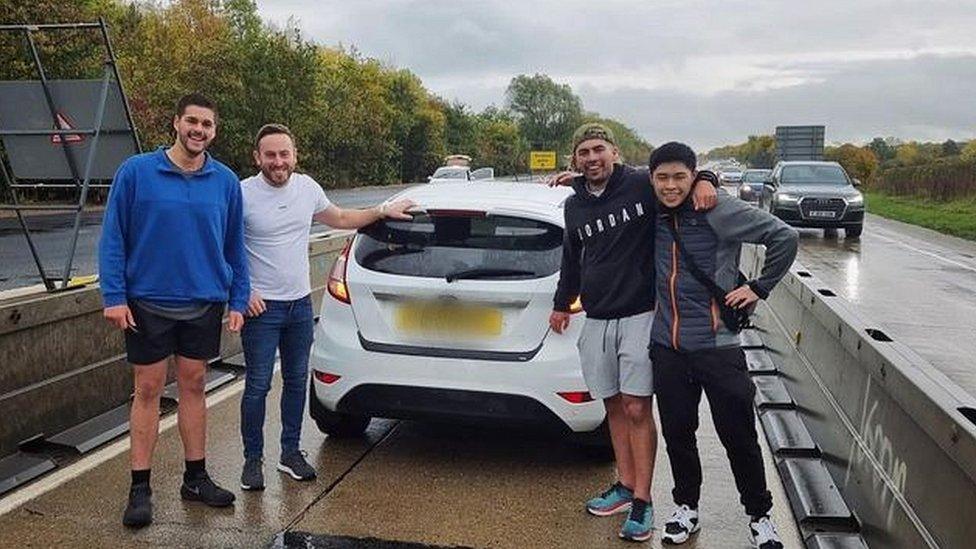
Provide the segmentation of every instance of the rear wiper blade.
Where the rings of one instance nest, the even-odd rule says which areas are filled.
[[[483,267],[458,271],[447,274],[445,278],[448,283],[462,279],[470,279],[485,278],[503,276],[534,276],[537,274],[533,271],[516,269],[496,268],[491,268]]]
[[[382,248],[371,251],[363,258],[363,262],[375,261],[389,257],[417,253],[425,251],[425,247],[401,246],[403,247],[391,248]]]

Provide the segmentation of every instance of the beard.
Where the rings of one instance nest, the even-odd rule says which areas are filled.
[[[189,133],[185,134],[180,133],[178,137],[183,149],[192,157],[196,157],[204,153],[208,147],[211,141],[206,141],[200,142],[191,140]],[[198,149],[195,148],[199,145],[203,145]]]
[[[266,181],[276,187],[280,187],[286,184],[290,180],[290,176],[294,173],[294,168],[286,168],[279,170],[273,170],[269,168],[262,167],[261,171]]]

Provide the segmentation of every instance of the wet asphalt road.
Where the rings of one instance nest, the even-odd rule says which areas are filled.
[[[0,221],[0,291],[42,283],[26,240],[16,219],[12,217],[2,217]],[[27,221],[48,277],[62,277],[74,221],[74,214],[31,215]],[[97,245],[100,237],[102,211],[86,211],[83,215],[79,237],[71,272],[71,276],[92,275],[97,269]],[[375,205],[403,188],[402,184],[388,187],[368,187],[328,191],[327,196],[339,206],[349,208],[360,208]],[[312,232],[325,231],[328,227],[316,225]]]
[[[64,484],[54,485],[53,475],[27,487],[35,493],[21,506],[0,516],[0,547],[237,547],[418,549],[435,547],[599,549],[641,547],[661,549],[660,529],[647,544],[636,545],[619,540],[617,534],[625,515],[597,518],[584,513],[583,502],[614,480],[614,465],[561,438],[515,429],[443,425],[405,421],[374,420],[363,438],[335,439],[322,435],[306,415],[301,444],[320,476],[313,482],[296,482],[276,471],[280,429],[280,376],[276,376],[268,402],[265,435],[265,491],[244,493],[237,486],[243,460],[239,426],[241,379],[208,396],[208,470],[215,480],[238,495],[232,508],[214,509],[180,500],[179,485],[184,464],[175,416],[165,417],[154,460],[152,478],[155,523],[136,532],[122,527],[120,519],[129,485],[127,437],[62,470]],[[711,421],[703,419],[698,435],[703,470],[702,531],[683,548],[748,549],[747,518],[739,505],[734,481]],[[774,499],[773,514],[788,549],[803,547],[764,437],[760,436],[767,480]],[[653,493],[658,529],[672,511],[670,467],[662,441],[657,457]],[[708,417],[707,402],[703,401],[702,418]]]

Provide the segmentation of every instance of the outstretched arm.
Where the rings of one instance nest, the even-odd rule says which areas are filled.
[[[324,210],[313,215],[313,219],[317,222],[325,224],[338,229],[358,229],[369,225],[381,219],[388,218],[406,220],[413,218],[405,211],[415,206],[415,202],[404,199],[391,203],[384,203],[377,206],[365,209],[346,209],[331,205]]]

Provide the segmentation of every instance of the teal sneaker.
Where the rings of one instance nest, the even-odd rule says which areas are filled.
[[[617,482],[599,496],[593,498],[586,502],[586,510],[591,514],[597,516],[608,516],[617,513],[624,512],[630,509],[633,496],[633,491]]]
[[[642,542],[651,538],[653,527],[653,507],[650,503],[638,499],[634,499],[627,519],[624,523],[618,537],[628,541]]]

